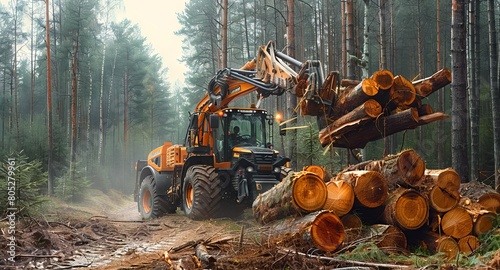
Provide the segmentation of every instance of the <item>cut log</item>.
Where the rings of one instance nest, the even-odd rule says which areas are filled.
[[[216,261],[216,258],[212,255],[209,254],[207,249],[205,245],[201,244],[197,244],[195,248],[195,254],[197,258],[201,261],[204,270],[205,269],[211,269],[213,268]]]
[[[456,259],[459,252],[458,244],[456,240],[449,236],[439,236],[439,234],[428,232],[422,234],[420,239],[424,242],[431,252],[436,253],[443,253],[446,259],[451,260]]]
[[[345,230],[346,236],[345,242],[351,242],[361,237],[362,227],[363,227],[363,223],[359,216],[355,214],[347,214],[341,218],[341,221],[343,225]]]
[[[408,187],[415,187],[419,185],[422,180],[422,177],[425,171],[425,163],[421,157],[412,149],[408,149],[394,155],[387,155],[383,160],[368,161],[349,166],[343,171],[363,170],[376,171],[382,174],[386,180],[389,190],[396,190],[399,186]]]
[[[353,187],[354,192],[357,203],[358,201],[363,207],[373,208],[377,207],[383,204],[387,198],[388,194],[388,188],[385,180],[383,176],[379,173],[375,171],[360,170],[358,171],[348,171],[340,173],[336,177],[336,181],[344,181]]]
[[[394,80],[394,76],[392,72],[388,70],[384,69],[383,70],[379,70],[373,73],[371,77],[377,84],[380,90],[389,90],[393,86]]]
[[[376,101],[372,99],[369,99],[361,105],[356,108],[348,113],[342,116],[329,125],[324,129],[319,132],[319,141],[327,141],[333,132],[334,131],[343,125],[360,119],[367,119],[374,118],[378,116],[382,113],[382,108],[380,104]]]
[[[483,209],[497,213],[500,213],[500,194],[495,191],[491,186],[476,181],[472,181],[467,183],[463,183],[460,187],[460,192],[461,196],[469,198],[473,202],[478,202],[483,208]]]
[[[338,216],[328,211],[323,210],[314,213],[310,213],[302,217],[291,217],[271,223],[268,232],[272,234],[270,236],[271,241],[277,242],[281,245],[292,245],[297,248],[310,249],[312,245],[316,248],[325,252],[330,252],[335,250],[341,245],[345,238],[345,233],[343,225]]]
[[[325,166],[313,165],[309,165],[311,166],[304,166],[302,170],[304,171],[311,172],[316,174],[325,182],[329,182],[331,179],[331,174],[327,171]]]
[[[358,80],[348,79],[342,79],[340,82],[340,87],[353,87],[359,84],[360,83],[362,82]]]
[[[385,223],[397,226],[402,229],[407,230],[415,230],[423,226],[428,221],[429,213],[429,208],[427,200],[419,193],[417,191],[400,187],[390,194],[385,207],[383,218]]]
[[[446,68],[440,70],[431,76],[423,79],[412,82],[418,97],[423,98],[421,97],[426,97],[438,90],[451,83],[452,77],[451,71]]]
[[[417,107],[418,111],[420,117],[425,115],[429,115],[434,113],[433,108],[428,104],[422,104]]]
[[[438,212],[446,212],[454,208],[457,204],[459,200],[460,177],[456,171],[451,168],[436,170],[425,170],[423,179],[417,189],[428,198],[431,207]]]
[[[465,253],[463,254],[468,255],[475,251],[480,245],[480,243],[477,237],[473,235],[468,235],[464,237],[459,239],[458,242],[459,251],[462,253]]]
[[[331,211],[340,217],[344,216],[352,209],[355,199],[354,191],[351,185],[350,185],[344,181],[331,181],[326,183],[327,191],[328,193],[326,202],[322,209]]]
[[[415,101],[416,94],[415,89],[412,83],[402,76],[398,75],[399,76],[394,77],[394,83],[390,91],[390,95],[391,99],[396,105],[396,107],[407,108]]]
[[[374,225],[368,226],[363,230],[362,237],[376,244],[379,249],[388,254],[401,253],[407,250],[407,239],[404,233],[398,228],[394,226],[385,224],[376,224]]]
[[[473,233],[474,235],[479,236],[488,232],[494,227],[494,219],[495,221],[497,215],[495,213],[491,212],[484,212],[480,214],[475,218],[474,217]]]
[[[472,218],[468,212],[463,208],[458,206],[453,209],[445,213],[442,218],[441,223],[441,227],[443,232],[448,235],[458,239],[464,237],[472,232],[473,227],[473,223]]]
[[[333,110],[332,114],[332,118],[336,119],[351,111],[365,102],[371,97],[375,96],[378,92],[378,85],[372,78],[367,78],[357,85],[353,87],[347,87],[341,92]]]
[[[283,218],[292,215],[313,212],[322,209],[326,201],[327,195],[327,191],[325,182],[319,176],[314,173],[302,171],[303,172],[293,172],[271,189],[259,195],[254,201],[252,206],[254,216],[258,222],[265,224],[275,220]]]

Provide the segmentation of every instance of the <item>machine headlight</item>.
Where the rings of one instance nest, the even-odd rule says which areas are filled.
[[[281,172],[281,168],[279,167],[275,167],[274,170],[275,173],[280,173]]]
[[[250,172],[254,172],[254,168],[251,166],[250,166],[246,168],[247,172],[252,173]]]

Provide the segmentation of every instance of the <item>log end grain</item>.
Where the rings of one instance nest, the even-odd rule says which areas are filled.
[[[399,174],[402,180],[412,187],[417,186],[421,181],[425,171],[425,163],[423,159],[412,149],[408,149],[400,153],[398,158],[397,163]]]
[[[394,79],[394,84],[390,90],[390,94],[391,98],[394,102],[400,106],[408,106],[412,104],[415,100],[416,96],[416,92],[415,88],[412,83],[402,76],[397,75]]]
[[[456,258],[459,252],[459,247],[457,241],[451,237],[443,236],[437,240],[437,246],[435,252],[438,253],[443,253],[447,259],[451,260]]]
[[[319,176],[314,173],[304,171],[297,175],[297,176],[293,183],[292,192],[293,203],[298,206],[302,210],[308,212],[316,211],[322,209],[326,201],[327,197],[327,190],[325,182]]]
[[[489,192],[479,197],[478,202],[480,204],[484,207],[485,210],[491,211],[496,213],[500,213],[500,194],[495,192]]]
[[[341,221],[343,225],[345,230],[346,236],[345,242],[351,242],[361,237],[361,233],[363,225],[363,223],[361,219],[358,215],[354,214],[348,214],[346,215],[341,217]]]
[[[494,224],[493,223],[497,215],[491,212],[487,212],[489,213],[484,213],[479,215],[474,223],[473,230],[473,234],[477,236],[479,236],[485,233],[486,233],[492,229]]]
[[[307,166],[303,167],[303,171],[306,171],[314,173],[318,175],[323,181],[327,182],[330,180],[331,176],[328,172],[324,166],[314,165],[309,165],[311,166]]]
[[[459,250],[460,252],[466,254],[464,255],[468,255],[475,251],[480,245],[480,243],[477,237],[472,235],[468,235],[464,237],[459,239],[458,244]]]
[[[331,181],[326,183],[327,191],[327,199],[323,209],[332,211],[333,212],[340,217],[346,215],[352,209],[355,199],[353,188],[348,184],[344,181]]]
[[[459,198],[459,191],[461,182],[460,177],[460,176],[455,170],[451,168],[447,168],[447,169],[437,171],[438,177],[436,183],[444,192],[446,192],[458,200]]]
[[[393,210],[394,212],[394,217],[397,223],[404,229],[415,230],[421,227],[425,224],[428,219],[429,213],[429,208],[427,200],[419,193],[413,190],[407,190],[402,194],[401,194],[397,200]]]
[[[405,234],[400,229],[395,226],[383,224],[376,224],[378,225],[373,225],[368,228],[372,231],[372,233],[380,235],[376,241],[376,245],[384,252],[390,254],[396,253],[400,253],[407,249],[407,239]],[[373,231],[377,231],[378,230],[381,232],[376,233]]]
[[[384,203],[388,196],[388,187],[384,177],[381,173],[374,171],[358,170],[360,171],[352,171],[344,172],[338,175],[337,176],[337,180],[344,180],[352,186],[354,191],[355,197],[356,199],[362,206],[370,208],[376,208]]]
[[[373,80],[369,78],[367,78],[362,81],[362,91],[368,96],[375,96],[378,92],[379,88],[377,83]]]
[[[373,118],[374,118],[381,114],[382,112],[382,106],[377,101],[373,99],[369,99],[364,103],[364,107],[366,114],[367,115]]]
[[[458,204],[459,200],[454,196],[437,186],[434,186],[429,193],[429,203],[432,208],[438,212],[443,213],[448,211],[452,209]]]
[[[372,79],[378,84],[379,88],[383,90],[387,90],[391,88],[393,86],[394,80],[394,76],[392,72],[388,70],[384,69],[383,70],[379,70],[373,73],[372,75]]]
[[[314,246],[321,250],[326,252],[330,252],[335,250],[341,245],[345,238],[345,231],[342,223],[339,217],[333,213],[328,211],[322,211],[316,218],[312,224],[310,230],[310,236],[313,242],[314,242]]]
[[[458,239],[464,237],[472,232],[473,227],[473,223],[472,218],[468,212],[464,208],[460,207],[456,207],[449,211],[444,214],[441,222],[441,226],[444,233]]]

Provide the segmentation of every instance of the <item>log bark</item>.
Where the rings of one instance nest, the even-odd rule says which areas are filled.
[[[407,239],[404,233],[400,229],[395,226],[390,225],[386,224],[376,224],[374,225],[368,226],[364,229],[362,234],[362,238],[365,238],[374,243],[384,252],[388,254],[401,253],[407,250]]]
[[[438,234],[430,232],[425,232],[427,233],[422,234],[420,239],[424,242],[430,251],[434,253],[443,253],[448,260],[456,259],[459,252],[458,244],[456,240],[449,236],[441,236]]]
[[[209,254],[207,249],[205,245],[201,244],[197,244],[195,248],[195,254],[196,256],[200,261],[202,263],[203,269],[211,269],[215,266],[214,265],[217,260],[214,255]]]
[[[451,70],[446,68],[440,70],[429,77],[419,80],[412,82],[415,88],[416,93],[419,98],[427,97],[427,96],[451,83],[452,77]]]
[[[323,209],[331,211],[340,217],[345,215],[350,212],[354,204],[355,198],[354,191],[351,185],[350,185],[344,181],[331,181],[326,184],[328,194],[326,202]]]
[[[348,79],[342,79],[340,82],[340,87],[353,87],[359,84],[360,83],[362,82],[358,80]]]
[[[378,84],[374,80],[370,78],[366,78],[357,85],[353,87],[347,87],[341,92],[337,101],[333,109],[332,118],[336,119],[351,111],[362,104],[369,99],[374,96],[378,93]]]
[[[476,236],[472,235],[468,235],[464,237],[459,239],[458,242],[459,251],[462,253],[465,253],[463,254],[468,255],[475,251],[480,245],[479,239]]]
[[[303,172],[294,172],[290,174],[278,184],[271,189],[259,195],[254,201],[252,206],[254,216],[258,222],[263,224],[292,215],[301,214],[312,212],[322,209],[326,201],[327,195],[326,183],[316,174],[309,172],[301,171]]]
[[[458,206],[444,214],[441,221],[441,227],[443,232],[448,235],[458,239],[464,237],[472,232],[473,227],[473,223],[472,218],[468,212],[463,208]]]
[[[418,186],[422,180],[422,177],[425,171],[425,163],[421,157],[412,149],[408,149],[394,155],[387,155],[384,159],[364,162],[347,167],[344,171],[366,170],[379,172],[383,175],[387,183],[389,190],[394,190],[401,186],[410,188]]]
[[[423,179],[417,189],[428,198],[431,207],[438,212],[444,213],[454,208],[457,204],[459,200],[460,177],[456,171],[451,168],[436,170],[425,170]]]
[[[370,99],[365,102],[353,110],[346,114],[345,114],[323,129],[319,133],[319,141],[327,141],[333,132],[343,125],[361,119],[367,119],[374,118],[378,116],[382,113],[382,108],[380,104],[376,101],[372,99]]]
[[[370,208],[374,208],[382,205],[385,201],[388,195],[388,188],[385,180],[383,176],[379,173],[375,171],[360,170],[356,171],[348,171],[340,173],[336,177],[336,181],[344,181],[353,187],[354,192],[356,200],[362,206]]]
[[[405,230],[415,230],[423,226],[428,221],[429,215],[429,208],[427,200],[421,194],[414,190],[403,188],[399,188],[392,192],[387,200],[384,212],[383,219],[385,223],[393,225]]]
[[[313,212],[301,217],[291,217],[277,221],[271,224],[268,232],[271,233],[270,238],[272,242],[277,242],[281,245],[292,245],[296,248],[300,249],[303,248],[307,250],[313,246],[316,248],[325,252],[330,252],[336,250],[343,242],[345,238],[345,230],[338,216],[331,212],[323,210],[321,211]]]
[[[473,182],[463,183],[460,187],[460,192],[461,196],[469,198],[473,202],[478,202],[483,208],[483,209],[497,213],[500,213],[500,194],[496,192],[493,188],[485,184],[475,181],[471,181]]]

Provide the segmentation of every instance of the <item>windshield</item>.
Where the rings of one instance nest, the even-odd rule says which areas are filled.
[[[266,139],[266,116],[265,112],[248,110],[230,110],[225,113],[224,117],[221,117],[219,127],[216,131],[217,144],[217,148],[219,155],[219,160],[228,160],[232,154],[232,149],[236,146],[246,147],[250,146],[259,147],[265,147],[267,142]]]

